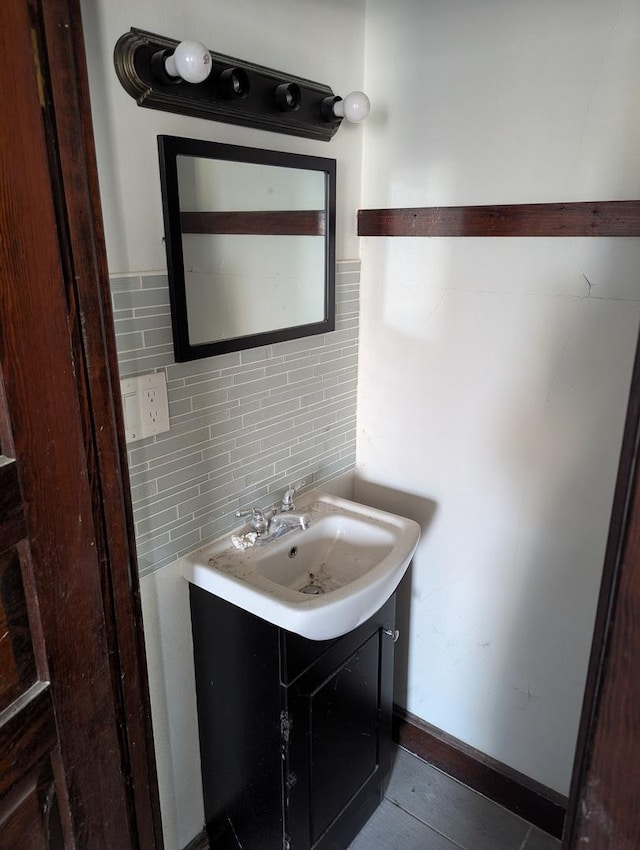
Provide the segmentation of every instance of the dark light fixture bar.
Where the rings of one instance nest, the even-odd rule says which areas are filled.
[[[192,83],[178,76],[180,62],[170,60],[180,42],[132,27],[129,32],[120,37],[114,49],[114,66],[121,84],[140,106],[250,127],[320,140],[329,141],[340,126],[342,119],[333,109],[342,99],[334,94],[329,86],[207,50],[201,60],[205,64],[211,63],[211,69],[204,81]]]
[[[363,209],[358,211],[358,236],[417,236],[426,237],[449,236],[482,237],[491,236],[514,237],[597,237],[640,236],[640,200],[615,201],[479,206],[432,207],[383,209]]]

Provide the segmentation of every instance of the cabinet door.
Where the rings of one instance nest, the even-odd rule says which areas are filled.
[[[380,800],[382,783],[390,763],[393,656],[393,640],[384,632],[393,630],[395,603],[393,598],[373,619],[335,644],[309,670],[287,689],[286,697],[290,728],[288,760],[285,775],[285,785],[288,795],[287,818],[291,849],[345,847],[359,830]]]
[[[235,850],[239,847],[279,850],[283,847],[284,816],[283,809],[281,751],[283,730],[279,665],[278,628],[196,586],[189,585],[191,610],[205,821],[211,847],[217,850]]]

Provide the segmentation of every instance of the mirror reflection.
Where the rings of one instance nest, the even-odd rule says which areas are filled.
[[[335,162],[331,160],[171,137],[159,137],[163,198],[176,360],[188,360],[329,331],[334,325]]]

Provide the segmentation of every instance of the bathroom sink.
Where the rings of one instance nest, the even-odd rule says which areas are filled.
[[[347,633],[371,617],[392,594],[406,570],[418,544],[421,529],[414,521],[333,496],[321,495],[297,506],[310,517],[309,527],[290,531],[275,541],[241,550],[234,547],[229,534],[182,559],[182,573],[188,581],[280,627],[315,640],[333,639]]]

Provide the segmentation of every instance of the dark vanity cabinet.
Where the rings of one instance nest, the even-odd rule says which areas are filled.
[[[365,624],[344,636],[329,641],[313,641],[278,628],[190,584],[191,609],[206,826],[212,849],[232,850],[345,850],[381,800],[384,780],[390,766],[395,595]]]

